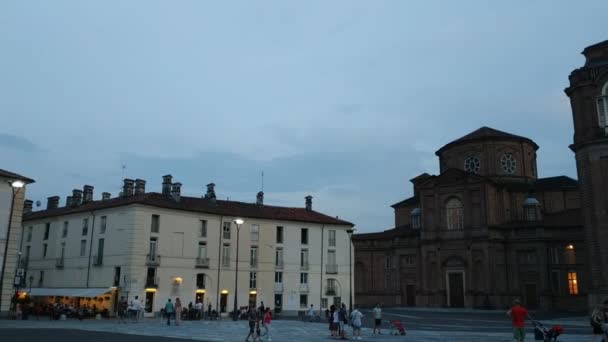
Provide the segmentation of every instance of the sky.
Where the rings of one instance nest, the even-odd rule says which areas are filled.
[[[161,175],[170,174],[183,185],[182,195],[202,196],[207,183],[215,182],[218,198],[252,202],[264,183],[265,204],[304,207],[304,196],[313,195],[313,209],[354,222],[359,232],[380,231],[394,226],[393,204],[412,195],[410,179],[423,172],[438,173],[438,160],[434,152],[445,144],[485,125],[533,139],[538,145],[538,172],[541,177],[560,175],[576,177],[574,157],[568,146],[572,141],[573,130],[568,98],[564,93],[570,71],[583,65],[582,48],[607,39],[608,0],[418,1],[326,1],[109,1],[5,1],[0,2],[0,163],[0,167],[35,179],[26,196],[45,205],[47,196],[66,196],[86,183],[94,186],[97,200],[103,191],[118,194],[123,177],[147,179],[146,191],[161,191]]]

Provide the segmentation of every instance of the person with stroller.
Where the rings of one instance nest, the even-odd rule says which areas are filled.
[[[513,301],[513,306],[509,309],[507,313],[512,319],[513,332],[514,342],[523,342],[525,338],[525,318],[532,319],[529,315],[527,310],[522,306],[520,301],[521,300],[517,299]]]

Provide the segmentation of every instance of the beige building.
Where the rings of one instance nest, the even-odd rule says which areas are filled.
[[[303,208],[292,208],[264,205],[262,191],[253,203],[220,200],[216,198],[214,184],[209,184],[203,197],[181,197],[181,183],[172,183],[172,176],[163,176],[162,193],[145,192],[145,181],[126,179],[121,196],[113,198],[104,192],[101,200],[93,200],[93,187],[85,186],[83,190],[74,190],[65,207],[58,207],[59,197],[49,197],[47,210],[34,212],[24,218],[25,237],[23,241],[22,252],[27,261],[27,276],[31,284],[31,294],[40,299],[71,301],[74,305],[91,304],[90,296],[98,309],[107,308],[111,313],[119,296],[133,299],[136,295],[144,301],[145,312],[149,315],[159,311],[168,298],[180,297],[184,305],[199,300],[224,314],[233,311],[238,254],[238,306],[258,305],[262,302],[287,314],[294,314],[313,304],[317,308],[339,301],[348,303],[350,280],[349,247],[353,224],[312,210],[312,197],[307,197]],[[237,226],[237,218],[245,221]]]
[[[0,169],[0,268],[0,315],[5,315],[9,310],[14,293],[15,282],[20,283],[20,279],[16,277],[18,258],[19,243],[21,236],[21,222],[24,205],[24,196],[26,189],[26,185],[35,181],[15,173]],[[31,208],[31,202],[27,202],[29,208]]]

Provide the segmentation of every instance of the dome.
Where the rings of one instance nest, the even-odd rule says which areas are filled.
[[[536,198],[532,197],[528,197],[523,203],[524,206],[535,206],[540,205],[540,203]]]
[[[411,211],[411,215],[420,215],[421,213],[421,212],[420,208],[415,208]]]

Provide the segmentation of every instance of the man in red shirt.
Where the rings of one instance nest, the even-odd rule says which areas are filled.
[[[525,323],[525,319],[526,317],[530,318],[527,310],[523,307],[518,299],[515,299],[513,307],[506,313],[512,318],[513,334],[515,342],[523,342],[525,338],[525,329],[524,331]]]

